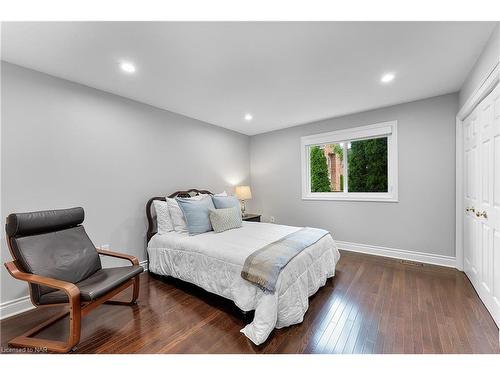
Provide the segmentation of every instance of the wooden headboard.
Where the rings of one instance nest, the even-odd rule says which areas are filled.
[[[152,208],[153,201],[157,200],[162,201],[166,201],[165,195],[160,197],[154,197],[148,200],[146,207],[146,214],[148,222],[147,239],[147,243],[157,232],[156,215],[153,215]],[[185,197],[183,198],[194,196],[201,194],[213,194],[207,190],[190,189],[183,191],[177,191],[167,196],[170,198],[179,197]]]

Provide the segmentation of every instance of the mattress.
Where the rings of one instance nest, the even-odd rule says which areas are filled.
[[[281,272],[274,293],[267,293],[241,277],[241,271],[247,256],[264,246],[300,229],[296,227],[267,223],[243,222],[243,227],[219,233],[209,232],[194,236],[175,232],[153,236],[148,245],[149,263],[149,270],[154,273],[174,277],[194,284],[206,290],[231,300],[243,311],[255,310],[254,320],[241,330],[251,341],[258,345],[265,341],[274,328],[280,328],[302,322],[304,315],[308,308],[308,297],[315,293],[321,286],[325,285],[327,279],[334,276],[336,264],[341,256],[331,235],[326,235],[314,244],[308,247],[290,261]]]

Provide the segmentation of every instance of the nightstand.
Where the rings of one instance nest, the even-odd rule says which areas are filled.
[[[245,221],[260,222],[261,220],[261,215],[259,214],[245,214],[242,218],[243,221]]]

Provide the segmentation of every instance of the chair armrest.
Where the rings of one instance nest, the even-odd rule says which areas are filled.
[[[34,284],[42,285],[57,289],[62,290],[68,295],[69,300],[71,304],[80,304],[80,291],[78,287],[74,284],[66,281],[60,280],[55,279],[43,276],[22,272],[18,267],[15,261],[5,263],[5,266],[10,274],[16,279],[28,282]]]
[[[129,261],[134,265],[139,265],[138,259],[134,256],[128,255],[129,254],[120,253],[102,249],[100,248],[96,248],[97,252],[101,255],[113,257],[123,259],[125,259]]]

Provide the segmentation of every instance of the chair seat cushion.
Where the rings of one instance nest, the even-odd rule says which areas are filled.
[[[133,277],[143,272],[143,267],[136,265],[131,266],[100,269],[89,277],[75,284],[79,288],[81,300],[85,302],[92,301],[104,295],[127,281]],[[39,303],[43,305],[68,302],[68,297],[63,291],[59,290],[53,292],[47,293],[40,296]]]

